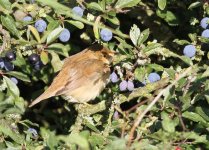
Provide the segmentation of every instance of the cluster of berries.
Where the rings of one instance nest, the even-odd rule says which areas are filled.
[[[121,91],[132,91],[136,88],[142,87],[145,86],[146,83],[141,82],[137,80],[127,80],[129,81],[125,80],[122,80],[119,85],[120,92]],[[152,83],[160,80],[161,79],[159,74],[158,74],[154,72],[152,74],[151,72],[148,76],[148,79],[150,83]],[[110,74],[110,79],[112,83],[115,83],[119,81],[119,79],[118,75],[114,72],[112,72],[111,76]]]
[[[14,64],[11,62],[14,61],[16,58],[16,56],[14,52],[12,51],[8,51],[7,53],[6,51],[5,57],[1,57],[0,60],[0,69],[5,69],[5,71],[13,71],[14,69]],[[28,58],[29,62],[33,65],[36,70],[40,70],[42,65],[43,65],[40,59],[39,55],[34,53],[35,54],[31,54]],[[12,77],[13,78],[9,78],[16,84],[18,83],[18,80],[16,78]]]
[[[102,40],[106,42],[110,41],[111,40],[113,35],[111,30],[110,30],[106,28],[102,29],[101,28],[100,35]],[[39,33],[42,33],[46,30],[47,26],[47,22],[42,19],[40,19],[35,22],[35,27]],[[59,37],[59,39],[61,42],[65,42],[69,41],[70,37],[70,31],[68,29],[64,29],[61,33]],[[84,9],[80,8],[82,7],[77,6],[73,8],[72,11],[74,14],[80,17],[82,17],[84,12]],[[23,18],[23,21],[28,22],[28,21],[32,21],[32,17],[31,16],[27,16]]]
[[[6,51],[5,57],[0,58],[0,67],[1,69],[5,69],[6,71],[10,71],[14,70],[14,64],[13,66],[12,61],[16,59],[16,56],[13,51],[8,51],[7,53]]]
[[[209,38],[209,18],[207,17],[203,18],[200,22],[200,26],[205,30],[201,33],[201,36],[205,38]],[[195,56],[196,52],[196,50],[195,46],[190,44],[191,45],[186,45],[183,50],[184,55],[189,57],[191,58]]]

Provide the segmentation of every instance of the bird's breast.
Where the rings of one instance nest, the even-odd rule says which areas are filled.
[[[70,91],[66,92],[67,93],[63,95],[63,98],[70,102],[78,103],[82,103],[87,102],[96,98],[101,92],[105,87],[108,81],[108,78],[104,79],[104,78],[100,80],[98,80],[95,82],[85,82],[77,88]]]

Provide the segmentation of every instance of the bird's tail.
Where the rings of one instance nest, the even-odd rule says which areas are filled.
[[[42,101],[47,99],[53,96],[54,95],[50,94],[46,91],[45,92],[33,101],[29,106],[30,107],[31,107]]]

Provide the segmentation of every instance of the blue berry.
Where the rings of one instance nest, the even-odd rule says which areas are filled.
[[[38,135],[37,131],[33,128],[30,128],[26,131],[29,132],[31,135],[32,133],[32,135],[35,139]]]
[[[10,79],[13,83],[18,84],[18,80],[16,78],[12,77]]]
[[[28,21],[32,21],[32,17],[30,16],[25,16],[23,19],[23,21],[28,22]]]
[[[68,29],[64,29],[59,36],[60,41],[65,42],[69,41],[70,37],[70,31]]]
[[[133,91],[134,89],[134,85],[133,81],[128,81],[127,84],[127,88],[129,91]]]
[[[84,9],[80,8],[82,7],[77,6],[73,8],[72,11],[73,13],[81,17],[83,16]]]
[[[28,57],[29,61],[33,64],[39,61],[40,59],[39,55],[34,53],[35,54],[32,54]]]
[[[115,83],[119,80],[117,74],[114,72],[112,72],[111,76],[110,74],[110,79],[112,83]]]
[[[160,80],[160,76],[156,73],[152,72],[154,73],[150,73],[148,76],[148,79],[150,82],[151,83],[155,82]]]
[[[35,27],[38,31],[39,32],[41,33],[45,31],[47,26],[47,24],[44,20],[40,19],[39,21],[38,19],[35,23]]]
[[[190,57],[190,58],[194,56],[195,56],[196,52],[196,49],[194,45],[188,45],[184,47],[183,51],[184,55]]]
[[[209,38],[209,29],[207,29],[203,31],[201,35],[202,37]]]
[[[126,80],[123,80],[119,85],[120,92],[121,91],[126,91],[127,89],[127,87],[128,85]]]
[[[14,52],[12,51],[8,51],[7,53],[6,51],[5,57],[10,61],[15,60],[16,56]]]
[[[35,70],[40,70],[42,68],[43,64],[41,61],[37,61],[34,65]]]
[[[4,67],[4,59],[2,58],[0,58],[0,69],[3,69]]]
[[[106,42],[110,41],[111,40],[113,35],[111,30],[104,28],[106,29],[102,29],[100,32],[101,39]]]
[[[205,29],[207,29],[209,26],[208,27],[209,19],[208,17],[206,17],[202,19],[200,23],[201,27]]]
[[[4,62],[4,67],[6,71],[10,71],[14,70],[14,66],[11,62],[5,61]]]

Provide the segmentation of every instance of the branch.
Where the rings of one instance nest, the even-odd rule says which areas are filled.
[[[193,69],[193,67],[190,67],[188,68],[173,81],[173,83],[172,83],[162,90],[161,91],[154,99],[141,114],[140,112],[139,115],[138,115],[132,128],[131,129],[129,136],[128,147],[130,147],[132,138],[133,138],[134,132],[137,126],[139,126],[139,125],[141,122],[143,118],[146,114],[146,113],[150,111],[150,110],[160,98],[163,94],[173,86],[181,79],[188,75],[191,71],[195,71],[191,69]]]

